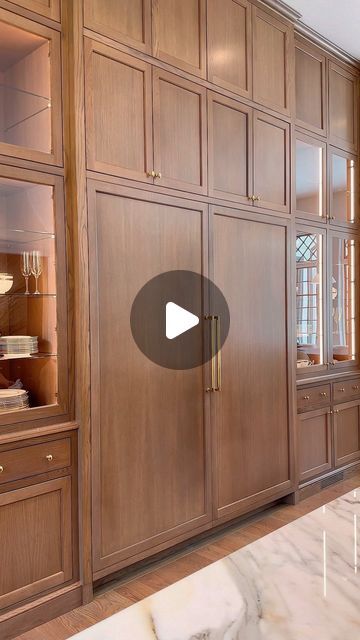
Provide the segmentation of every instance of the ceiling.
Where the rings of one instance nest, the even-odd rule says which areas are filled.
[[[285,0],[285,3],[300,13],[302,17],[300,21],[307,25],[354,57],[360,60],[360,0]]]

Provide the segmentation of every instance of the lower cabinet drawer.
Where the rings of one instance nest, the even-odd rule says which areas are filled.
[[[51,588],[61,585],[71,579],[73,574],[72,563],[71,476],[67,476],[0,494],[0,608],[11,606]]]
[[[312,407],[319,406],[324,406],[329,405],[331,396],[331,391],[330,384],[323,385],[309,388],[299,389],[297,392],[297,401],[298,411],[305,411]]]
[[[333,388],[334,402],[343,402],[360,396],[360,380],[357,379],[344,382],[338,382],[333,384]]]
[[[332,465],[332,448],[331,425],[331,419],[330,408],[328,408],[304,413],[298,416],[299,465],[300,479],[302,481],[312,478],[331,469]]]
[[[12,481],[67,467],[71,465],[71,443],[70,438],[61,438],[63,439],[50,441],[6,451],[0,452],[0,483]]]

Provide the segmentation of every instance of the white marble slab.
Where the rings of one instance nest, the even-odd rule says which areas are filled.
[[[79,640],[360,640],[360,588],[359,551],[360,489],[346,495],[276,531],[142,601],[73,637]]]

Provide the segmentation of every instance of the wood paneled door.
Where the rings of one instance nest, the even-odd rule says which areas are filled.
[[[300,481],[304,481],[328,471],[332,468],[332,441],[331,418],[330,408],[328,407],[304,413],[298,416],[298,437],[299,459],[299,477]]]
[[[12,0],[12,3],[18,5],[23,8],[28,9],[45,17],[58,21],[60,21],[60,0]]]
[[[168,546],[179,536],[189,536],[211,521],[211,499],[209,481],[209,445],[206,409],[210,394],[205,393],[204,367],[182,370],[169,369],[153,363],[139,350],[131,334],[130,313],[135,296],[148,280],[161,273],[181,269],[207,274],[207,206],[199,204],[90,181],[89,187],[91,319],[92,358],[91,386],[92,390],[93,451],[93,564],[96,578],[153,552],[158,548]]]
[[[63,584],[72,578],[72,566],[71,499],[71,477],[62,477],[0,494],[0,534],[2,543],[0,549],[1,570],[0,575],[0,608],[4,608],[36,595],[49,589]]]
[[[222,390],[212,395],[213,411],[214,454],[213,463],[215,479],[214,492],[214,516],[219,519],[229,519],[255,508],[276,497],[291,492],[293,479],[291,399],[288,395],[288,374],[290,364],[287,359],[286,299],[288,287],[285,269],[289,247],[288,228],[284,222],[278,224],[236,211],[213,207],[211,219],[213,270],[211,276],[224,295],[229,306],[231,322],[229,334],[222,350]]]
[[[295,43],[295,72],[296,114],[296,122],[298,126],[305,128],[321,135],[326,135],[327,131],[327,74],[326,57],[323,52],[302,38],[296,38]]]
[[[153,168],[151,66],[143,61],[91,40],[85,38],[86,74],[86,116],[87,124],[86,133],[87,165],[89,169],[153,183],[151,172]]]
[[[158,177],[156,181],[160,186],[169,187],[201,194],[207,194],[207,143],[206,110],[206,90],[201,86],[183,79],[176,75],[154,68],[153,73],[153,109],[154,131],[154,168]]]
[[[291,109],[291,97],[293,77],[293,29],[291,25],[273,17],[270,13],[253,6],[253,100],[286,115],[290,115]]]
[[[102,34],[144,52],[151,53],[151,0],[105,0],[84,0],[84,22],[85,26],[94,31]]]
[[[334,409],[334,430],[335,452],[335,466],[341,466],[360,459],[360,401],[357,400],[339,405],[336,405]]]
[[[243,96],[251,98],[252,93],[252,40],[251,17],[251,4],[246,0],[208,0],[207,11],[208,33],[208,79],[215,84]]]
[[[254,112],[254,166],[253,193],[255,197],[254,206],[288,213],[290,209],[290,128],[288,124],[261,112]]]
[[[347,68],[334,62],[329,61],[329,102],[330,142],[336,146],[356,153],[358,146],[358,138],[359,126],[358,119],[359,115],[358,104],[359,81],[357,75]]]
[[[152,6],[153,44],[153,55],[166,62],[195,75],[202,77],[206,77],[206,0],[161,0],[153,0]]]
[[[209,152],[208,159],[209,181],[209,195],[214,197],[232,200],[245,204],[249,204],[249,196],[253,193],[252,172],[252,109],[240,103],[213,92],[208,92],[208,138]]]

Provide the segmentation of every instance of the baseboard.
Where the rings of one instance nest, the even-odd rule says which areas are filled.
[[[323,489],[342,480],[352,477],[360,472],[360,462],[356,462],[346,467],[340,469],[336,469],[329,473],[305,484],[299,488],[299,494],[300,500],[303,500],[314,495]]]

